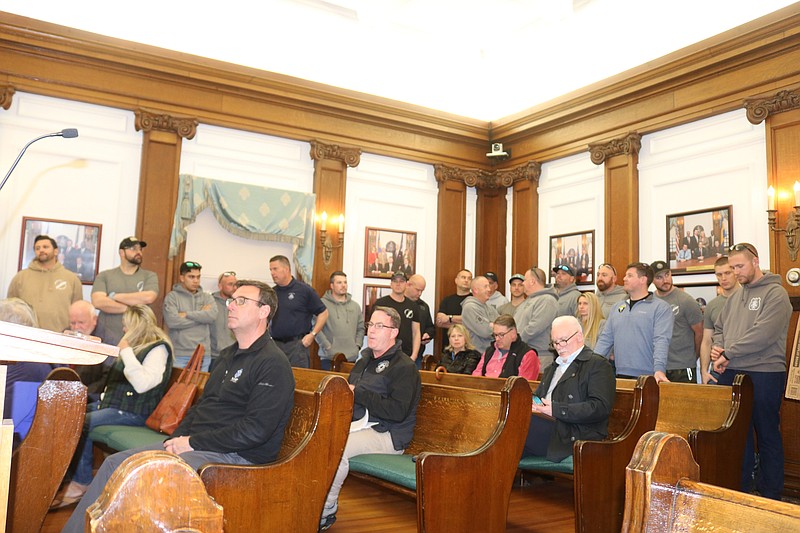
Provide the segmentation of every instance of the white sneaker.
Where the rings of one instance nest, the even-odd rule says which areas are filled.
[[[56,509],[68,506],[74,504],[80,500],[86,492],[88,488],[88,485],[81,484],[71,480],[63,489],[63,492],[59,491],[49,509]]]

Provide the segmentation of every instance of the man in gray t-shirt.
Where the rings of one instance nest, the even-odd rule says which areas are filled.
[[[690,383],[696,383],[696,368],[703,332],[703,314],[696,300],[684,291],[675,287],[672,282],[672,276],[668,264],[662,261],[657,261],[651,264],[655,275],[653,282],[657,289],[656,297],[668,303],[672,307],[674,321],[672,335],[669,347],[667,363],[667,378],[671,381]]]
[[[700,354],[700,369],[703,383],[717,383],[717,374],[709,372],[710,356],[716,321],[729,296],[740,287],[732,268],[728,263],[728,256],[721,256],[715,261],[714,270],[721,293],[707,304],[704,314],[703,336]]]
[[[134,236],[122,240],[119,247],[120,267],[100,272],[95,279],[91,296],[92,304],[99,310],[98,325],[105,330],[104,343],[117,345],[123,336],[122,315],[130,305],[150,305],[156,300],[159,291],[157,274],[141,268],[143,249],[147,244]]]

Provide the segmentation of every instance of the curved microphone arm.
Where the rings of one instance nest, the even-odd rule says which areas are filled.
[[[9,170],[0,184],[0,190],[1,190],[29,146],[38,141],[45,138],[52,137],[74,138],[78,136],[78,130],[74,128],[68,128],[60,131],[40,136],[32,140],[25,145],[17,157]]]

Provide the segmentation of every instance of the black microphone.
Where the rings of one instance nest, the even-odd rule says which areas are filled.
[[[0,190],[1,190],[29,146],[35,142],[45,138],[58,136],[65,138],[73,138],[78,137],[78,130],[74,128],[68,128],[60,131],[40,136],[27,143],[23,148],[0,184]]]

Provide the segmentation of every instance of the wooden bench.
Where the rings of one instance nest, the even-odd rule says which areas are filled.
[[[735,376],[733,386],[687,384],[683,383],[660,383],[659,388],[659,408],[655,431],[678,434],[688,441],[697,462],[700,466],[700,481],[731,489],[739,489],[741,485],[741,466],[752,413],[753,387],[751,379],[743,373]]]
[[[416,499],[418,531],[430,533],[460,531],[505,532],[509,499],[519,457],[521,453],[530,419],[531,390],[524,378],[514,377],[509,379],[501,391],[481,391],[423,383],[413,439],[404,455],[366,454],[350,458],[350,474]]]
[[[694,460],[693,453],[687,441],[677,435],[653,431],[642,437],[626,470],[626,493],[623,531],[627,533],[656,531],[661,532],[705,532],[741,531],[751,533],[762,533],[800,531],[800,506],[750,495],[698,481],[702,468]]]

